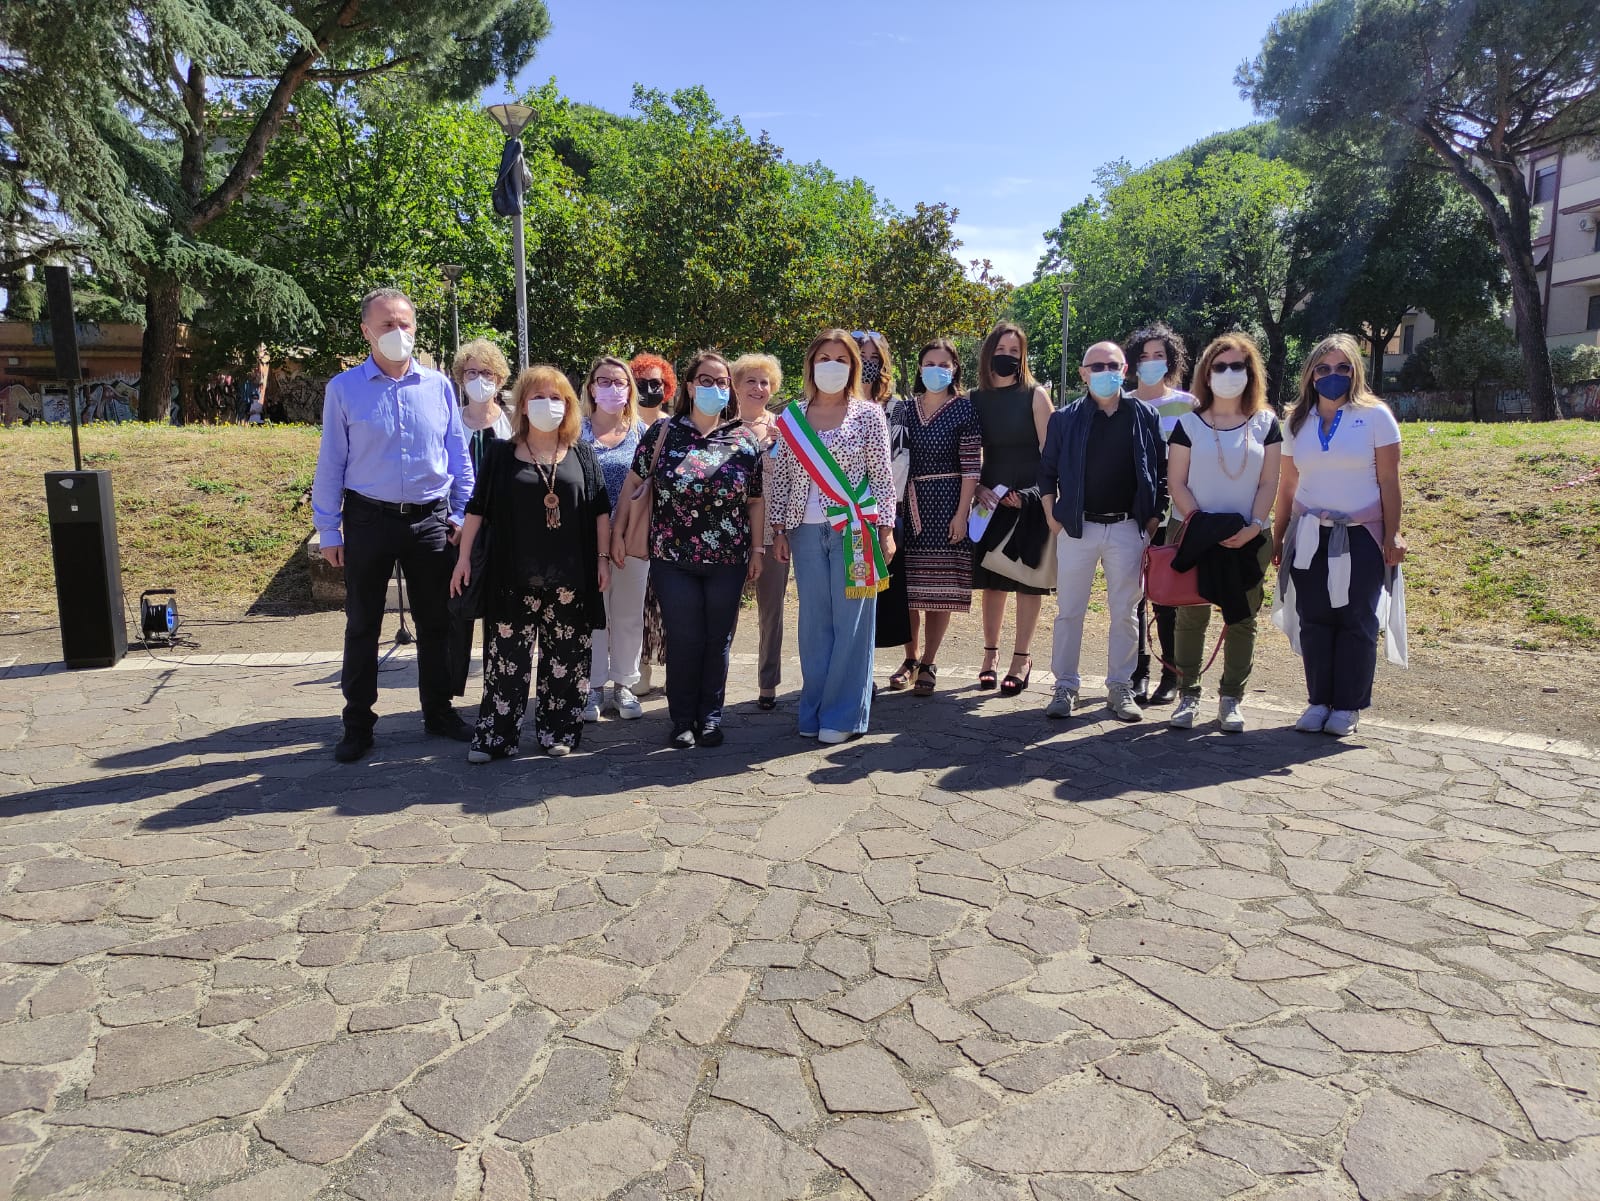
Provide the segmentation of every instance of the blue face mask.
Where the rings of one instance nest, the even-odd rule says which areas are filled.
[[[1351,377],[1331,371],[1328,375],[1315,379],[1314,384],[1315,389],[1321,397],[1331,400],[1338,400],[1347,395],[1351,387]]]
[[[699,411],[710,416],[720,415],[728,405],[729,389],[696,385],[694,389],[694,404]]]
[[[1162,382],[1166,377],[1168,366],[1166,360],[1141,360],[1137,366],[1138,381],[1144,386],[1153,386]]]
[[[953,381],[953,372],[951,368],[940,366],[926,365],[921,367],[920,372],[921,380],[926,390],[934,392],[939,392],[948,388]]]
[[[1089,390],[1096,399],[1105,400],[1118,395],[1122,389],[1122,375],[1114,370],[1091,373],[1089,381]]]

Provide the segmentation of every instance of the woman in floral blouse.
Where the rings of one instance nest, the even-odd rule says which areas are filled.
[[[887,562],[893,558],[896,499],[890,460],[888,427],[882,408],[862,397],[862,359],[851,334],[834,328],[816,337],[805,355],[802,397],[779,417],[780,438],[768,490],[768,518],[773,528],[772,553],[779,562],[792,560],[799,604],[798,640],[802,672],[798,733],[837,744],[865,732],[869,722],[877,593],[887,586]]]
[[[668,709],[672,725],[670,744],[681,748],[722,744],[721,725],[730,649],[744,582],[760,575],[763,527],[761,446],[730,404],[731,371],[728,362],[716,352],[701,351],[692,358],[685,373],[686,386],[673,404],[673,417],[651,427],[642,440],[622,491],[628,496],[653,470],[654,494],[650,535],[650,576],[660,601],[666,632]],[[626,558],[620,536],[612,539],[612,563],[622,564]]]

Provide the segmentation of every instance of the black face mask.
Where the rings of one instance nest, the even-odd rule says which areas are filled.
[[[867,361],[862,364],[862,380],[869,386],[875,386],[881,377],[883,366],[878,362]]]
[[[647,408],[658,408],[663,403],[664,395],[664,382],[659,380],[639,380],[638,384],[639,388],[639,406]]]
[[[990,366],[991,372],[994,376],[1004,378],[1018,375],[1021,363],[1019,356],[1004,354],[995,354],[991,356]]]

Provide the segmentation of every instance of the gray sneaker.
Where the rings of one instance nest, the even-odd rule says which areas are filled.
[[[643,707],[629,687],[622,685],[615,685],[612,695],[612,704],[621,720],[630,720],[640,718],[643,714]]]
[[[1326,723],[1322,728],[1322,732],[1337,737],[1345,737],[1358,731],[1359,715],[1357,711],[1340,710],[1334,709],[1331,713]]]
[[[1248,727],[1240,698],[1223,696],[1219,698],[1218,715],[1218,723],[1221,730],[1232,733],[1242,732]]]
[[[1194,695],[1183,695],[1169,718],[1169,727],[1177,729],[1192,729],[1197,719],[1199,708],[1199,697]]]
[[[1078,692],[1063,684],[1056,684],[1052,697],[1045,707],[1045,715],[1050,718],[1071,718],[1078,704]]]
[[[595,723],[601,720],[601,706],[603,695],[601,690],[596,689],[589,692],[582,716],[582,720],[587,723]]]
[[[1137,722],[1143,719],[1143,711],[1136,702],[1131,684],[1108,684],[1108,706],[1117,720],[1125,722]]]

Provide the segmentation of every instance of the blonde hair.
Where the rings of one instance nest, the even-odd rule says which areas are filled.
[[[584,414],[592,417],[597,407],[593,397],[594,380],[599,370],[606,366],[617,368],[624,374],[628,387],[627,403],[620,416],[624,425],[629,428],[638,422],[638,386],[632,371],[625,361],[615,356],[605,355],[594,360],[589,369],[582,386],[582,406]]]
[[[497,391],[505,386],[511,375],[509,364],[503,353],[495,343],[486,338],[476,338],[462,345],[456,352],[451,367],[451,372],[459,399],[465,396],[464,373],[468,363],[475,362],[491,371],[498,381]]]
[[[816,357],[822,347],[830,342],[839,342],[845,347],[849,369],[849,374],[844,392],[847,400],[863,398],[860,390],[862,362],[858,347],[852,334],[844,329],[825,329],[815,337],[808,347],[803,360],[802,398],[810,403],[817,395],[811,376]]]
[[[577,396],[565,374],[553,366],[541,364],[526,368],[517,378],[512,390],[512,424],[514,441],[524,441],[530,425],[526,411],[526,401],[536,391],[548,390],[565,401],[565,412],[561,423],[556,432],[559,443],[565,447],[577,441],[581,427],[581,418]]]
[[[1215,338],[1205,349],[1197,363],[1191,385],[1191,390],[1196,399],[1195,411],[1202,413],[1210,408],[1214,400],[1210,380],[1213,362],[1218,355],[1230,350],[1237,351],[1245,356],[1247,367],[1247,386],[1239,399],[1243,416],[1252,416],[1266,405],[1265,371],[1258,347],[1253,339],[1241,333],[1228,333]]]
[[[733,362],[730,369],[731,380],[736,388],[743,379],[758,373],[764,373],[770,382],[772,397],[776,397],[782,385],[782,369],[778,359],[773,355],[761,353],[747,353],[742,355]]]
[[[1343,353],[1352,366],[1351,386],[1345,402],[1357,406],[1369,406],[1381,403],[1367,386],[1364,354],[1358,341],[1349,333],[1337,332],[1322,339],[1307,356],[1302,370],[1297,398],[1288,419],[1289,434],[1296,435],[1320,398],[1314,387],[1314,369],[1323,358],[1335,350]]]

